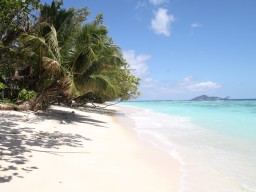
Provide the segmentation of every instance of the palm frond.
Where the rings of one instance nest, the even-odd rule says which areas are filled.
[[[58,43],[57,33],[54,27],[54,26],[51,25],[50,28],[51,29],[49,33],[45,36],[45,39],[47,43],[50,48],[50,49],[53,54],[51,55],[55,57],[53,58],[58,61],[60,63],[61,63],[61,59],[60,50]]]
[[[43,37],[35,36],[37,35],[32,35],[25,33],[23,34],[21,34],[20,38],[23,43],[25,46],[26,47],[30,47],[34,52],[38,52],[39,51],[41,47],[48,47],[46,43],[44,38]]]
[[[103,75],[96,75],[92,76],[92,78],[96,83],[96,87],[94,88],[99,89],[96,91],[101,92],[106,95],[113,97],[115,96],[116,97],[119,93],[120,89],[116,86],[114,84],[113,85],[111,81],[107,76]]]
[[[63,91],[68,98],[75,98],[81,95],[80,94],[80,93],[76,86],[76,85],[73,78],[66,80],[65,84],[67,85],[63,87]]]
[[[93,60],[97,59],[97,50],[95,47],[96,41],[94,36],[95,35],[91,33],[90,29],[91,28],[87,26],[82,29],[70,40],[65,48],[66,52],[65,58],[64,59],[72,69],[75,73],[84,73],[91,64]]]
[[[50,73],[58,76],[60,74],[61,70],[61,64],[57,61],[53,59],[46,57],[42,57],[42,62],[43,66],[46,70],[46,71]]]
[[[51,48],[47,43],[45,39],[45,38],[39,36],[27,34],[22,34],[20,37],[21,40],[26,48],[31,49],[33,52],[38,54],[39,56],[43,52],[49,56],[47,57],[50,57],[56,60],[58,60]]]
[[[118,95],[119,89],[114,85],[113,85],[108,77],[101,74],[96,74],[89,77],[87,77],[86,81],[85,81],[81,84],[80,85],[81,94],[84,94],[90,92],[99,92],[104,95],[107,95],[112,97]]]

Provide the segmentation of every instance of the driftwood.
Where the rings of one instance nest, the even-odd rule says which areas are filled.
[[[0,110],[14,110],[14,106],[9,105],[5,104],[0,104]]]
[[[25,102],[19,105],[2,104],[0,104],[0,111],[3,110],[1,111],[9,110],[22,111],[26,111],[31,109],[31,104],[30,106],[29,102]]]

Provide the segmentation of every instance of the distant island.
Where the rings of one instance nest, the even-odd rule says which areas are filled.
[[[223,100],[228,100],[232,98],[228,97],[223,98],[212,96],[202,95],[197,97],[196,97],[190,100],[193,101],[208,101]]]

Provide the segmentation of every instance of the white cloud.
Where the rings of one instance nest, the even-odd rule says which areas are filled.
[[[191,26],[191,28],[198,28],[202,27],[202,24],[198,23],[192,23]]]
[[[202,92],[211,90],[220,88],[221,86],[218,84],[211,81],[207,81],[209,82],[203,82],[192,84],[188,86],[187,87],[188,90],[195,92]]]
[[[201,82],[194,81],[192,76],[187,76],[189,77],[186,77],[179,83],[177,88],[181,90],[186,90],[192,92],[205,92],[220,88],[222,86],[219,84],[211,81]]]
[[[185,84],[188,83],[188,84],[192,82],[193,81],[193,77],[192,76],[188,76],[184,78],[183,78],[181,82]]]
[[[136,51],[130,50],[126,51],[123,51],[123,55],[125,59],[131,67],[133,69],[135,69],[134,74],[135,75],[141,77],[147,73],[148,69],[148,65],[145,63],[152,57],[149,55],[136,55],[135,52]]]
[[[172,15],[168,15],[168,10],[163,8],[158,8],[157,12],[155,14],[155,19],[154,17],[151,21],[151,26],[155,33],[158,34],[162,34],[166,36],[170,36],[171,35],[170,26],[175,20],[174,16]]]
[[[165,3],[169,2],[167,1],[169,0],[150,0],[148,1],[154,5],[159,5]]]

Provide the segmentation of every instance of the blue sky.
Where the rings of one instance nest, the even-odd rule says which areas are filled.
[[[188,99],[203,94],[224,97],[229,96],[233,98],[256,98],[256,0],[250,0],[136,0],[113,0],[109,1],[97,0],[64,0],[64,5],[66,8],[71,7],[81,8],[87,6],[91,13],[91,19],[98,13],[104,13],[104,23],[108,28],[109,34],[122,50],[127,62],[137,71],[133,72],[142,79],[140,87],[142,95],[139,99]],[[45,0],[42,2],[51,2],[51,0]]]

